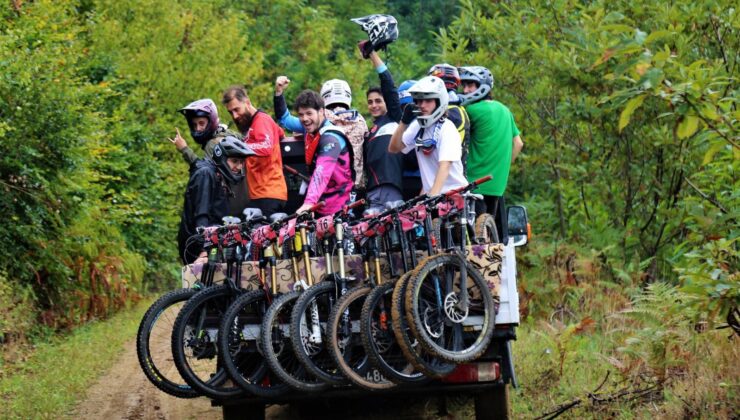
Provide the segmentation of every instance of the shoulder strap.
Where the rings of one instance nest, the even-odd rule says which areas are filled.
[[[460,124],[456,128],[460,135],[462,143],[465,141],[465,128],[468,123],[468,117],[467,113],[464,108],[458,105],[450,105],[448,109],[456,109],[460,117]]]
[[[325,125],[324,127],[320,128],[319,132],[321,136],[322,135],[327,134],[332,135],[338,139],[341,147],[342,148],[346,147],[347,143],[347,137],[345,133],[340,129],[335,126],[331,125]]]

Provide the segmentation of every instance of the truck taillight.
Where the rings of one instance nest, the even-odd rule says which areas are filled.
[[[531,241],[532,235],[531,223],[527,223],[527,240],[528,242]]]
[[[461,364],[457,366],[453,372],[442,379],[443,382],[454,383],[487,382],[494,381],[500,379],[500,367],[498,363],[494,362],[479,362],[477,363]]]

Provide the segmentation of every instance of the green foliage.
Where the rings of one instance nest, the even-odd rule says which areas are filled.
[[[27,331],[28,332],[34,327],[35,314],[33,310],[33,293],[29,286],[13,287],[5,273],[0,272],[0,310],[4,315],[0,320],[0,343],[24,342]],[[2,358],[0,358],[0,364],[2,364]]]
[[[686,369],[688,362],[693,351],[694,334],[690,326],[691,316],[682,304],[683,296],[675,287],[662,283],[650,284],[644,293],[635,297],[633,306],[622,313],[637,322],[637,325],[626,324],[631,331],[623,347],[617,349],[627,358],[619,364],[625,374],[636,376],[646,374],[659,383],[665,382],[671,374],[670,369]]]
[[[740,256],[737,245],[738,238],[732,240],[722,239],[709,242],[697,249],[683,255],[677,268],[681,281],[680,290],[686,295],[685,306],[704,318],[712,325],[717,315],[725,319],[731,310],[740,306],[740,276],[738,272],[740,265]]]
[[[456,64],[473,64],[489,66],[495,77],[494,97],[510,107],[516,116],[526,146],[520,163],[513,167],[508,194],[531,203],[535,230],[558,234],[561,240],[581,243],[602,253],[627,273],[641,271],[645,281],[674,280],[676,264],[689,264],[673,250],[679,245],[685,250],[702,249],[706,241],[724,238],[732,242],[738,235],[740,128],[737,67],[740,48],[740,16],[731,1],[666,3],[652,0],[638,3],[597,1],[586,4],[563,1],[543,3],[464,0],[460,16],[437,36],[445,58]],[[702,259],[711,260],[707,250]]]
[[[374,13],[386,13],[396,6],[333,1],[322,2],[201,0],[153,3],[140,0],[44,0],[37,2],[16,2],[0,9],[0,165],[0,211],[9,216],[7,227],[0,232],[0,272],[8,272],[9,288],[3,295],[3,308],[26,307],[44,325],[54,329],[67,328],[94,318],[107,316],[148,289],[174,287],[178,264],[175,242],[182,193],[187,177],[187,167],[165,137],[172,137],[176,127],[187,134],[186,124],[176,110],[194,99],[209,97],[219,104],[222,90],[232,84],[246,84],[255,105],[271,109],[273,80],[283,73],[293,78],[289,99],[305,88],[317,89],[328,78],[345,78],[355,89],[355,105],[364,111],[364,88],[379,81],[369,62],[360,58],[355,44],[367,35],[348,19]],[[406,34],[388,52],[388,61],[397,79],[416,76],[428,66],[424,60],[427,42],[437,18],[423,18],[428,30],[416,31],[409,19],[415,10],[399,16]],[[3,323],[4,335],[21,337],[28,326],[19,312],[12,331]],[[222,107],[222,124],[231,122]],[[431,7],[428,12],[451,19]]]

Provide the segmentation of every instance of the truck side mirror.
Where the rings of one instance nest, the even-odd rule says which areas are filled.
[[[531,236],[531,228],[529,224],[526,208],[519,205],[507,207],[508,231],[509,235],[513,241],[513,245],[517,247],[527,244]]]

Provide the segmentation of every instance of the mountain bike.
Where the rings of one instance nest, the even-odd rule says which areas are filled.
[[[291,315],[290,330],[291,342],[295,355],[308,372],[325,382],[334,385],[346,384],[347,380],[332,358],[330,349],[327,322],[333,306],[348,289],[349,282],[354,280],[347,277],[345,263],[345,250],[347,246],[347,238],[345,234],[345,224],[349,219],[349,210],[365,203],[363,199],[346,206],[336,214],[323,217],[316,221],[316,235],[324,244],[323,248],[327,270],[324,280],[308,288],[296,301]],[[338,257],[338,272],[333,272],[331,262],[334,252]],[[343,316],[343,328],[350,328],[348,316]]]
[[[171,291],[162,296],[150,306],[144,315],[137,331],[137,356],[141,367],[147,378],[159,389],[171,395],[181,398],[193,398],[200,395],[198,391],[194,389],[182,379],[173,361],[171,350],[171,340],[172,328],[178,313],[187,301],[202,289],[212,286],[215,272],[217,265],[213,263],[206,263],[201,268],[200,279],[189,288]],[[201,231],[199,235],[188,240],[196,240],[199,236],[204,242],[204,249],[210,254],[212,249],[217,249],[219,245],[218,228],[209,228]],[[215,261],[220,261],[220,253]]]
[[[254,230],[251,243],[261,252],[260,273],[261,289],[244,294],[235,299],[222,318],[219,339],[219,345],[224,357],[224,365],[231,376],[242,388],[257,396],[272,397],[287,392],[290,384],[282,380],[282,376],[273,369],[263,366],[269,373],[263,377],[254,376],[250,371],[244,371],[243,366],[238,363],[243,354],[258,353],[268,359],[272,354],[264,352],[265,346],[261,341],[261,329],[270,307],[279,293],[276,264],[276,256],[284,255],[284,244],[296,241],[296,224],[303,226],[303,221],[309,217],[310,212],[323,206],[323,201],[306,213],[289,215],[280,214],[277,221]],[[297,280],[298,272],[295,256],[291,253],[293,274]],[[269,287],[266,274],[269,269]],[[301,226],[302,234],[305,234],[305,228]]]
[[[487,283],[480,272],[467,262],[465,245],[469,243],[468,236],[468,215],[465,197],[461,196],[492,177],[488,176],[478,180],[461,189],[450,191],[442,195],[439,210],[440,216],[444,221],[446,243],[453,244],[452,229],[457,228],[461,239],[456,246],[447,248],[445,253],[430,256],[424,259],[409,277],[405,296],[406,316],[409,326],[423,348],[434,356],[453,363],[460,363],[473,360],[483,354],[491,340],[494,328],[495,304]]]

